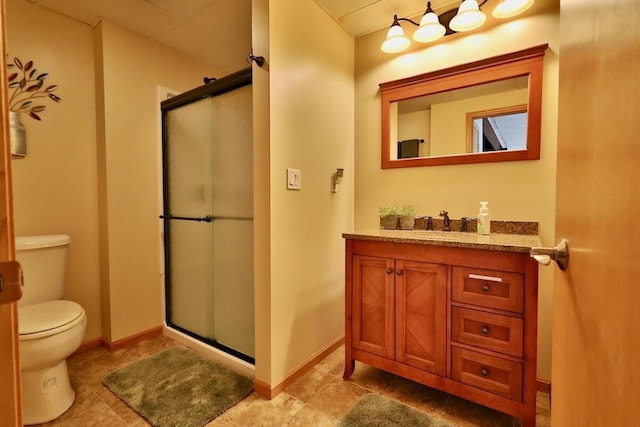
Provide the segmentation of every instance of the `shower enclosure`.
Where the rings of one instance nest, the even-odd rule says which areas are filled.
[[[163,208],[164,236],[166,321],[168,326],[250,363],[254,363],[253,230],[253,189],[251,68],[248,68],[162,102],[163,152]]]

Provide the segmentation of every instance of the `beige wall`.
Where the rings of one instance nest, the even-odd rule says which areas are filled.
[[[493,220],[509,220],[538,221],[540,234],[543,244],[552,246],[555,232],[555,183],[557,108],[558,14],[552,13],[512,21],[477,34],[465,36],[457,35],[431,46],[417,48],[405,54],[387,55],[380,52],[379,46],[385,34],[381,31],[356,39],[355,109],[355,159],[356,163],[355,214],[355,228],[378,227],[378,206],[396,203],[411,203],[417,207],[419,215],[437,215],[442,208],[448,210],[451,217],[473,216],[478,212],[478,200],[488,200]],[[379,83],[393,80],[514,51],[548,42],[550,47],[545,56],[541,154],[541,160],[454,166],[445,166],[384,170],[380,169],[380,104]],[[552,269],[540,268],[539,364],[538,377],[550,379],[551,294]]]
[[[160,142],[158,118],[157,85],[183,91],[201,85],[203,75],[222,75],[215,67],[195,61],[168,48],[133,35],[107,23],[95,29],[33,5],[23,0],[7,0],[8,51],[24,60],[32,59],[38,68],[50,74],[49,81],[60,85],[57,93],[64,100],[59,104],[49,103],[40,123],[24,118],[28,134],[28,157],[13,161],[16,234],[69,233],[72,239],[66,285],[66,297],[80,303],[89,315],[85,341],[103,336],[107,341],[114,341],[160,325],[162,321],[160,237],[157,217],[160,211]],[[103,238],[100,253],[99,234]]]
[[[255,341],[255,378],[266,384],[272,384],[271,363],[272,358],[271,333],[271,254],[270,245],[271,235],[270,222],[271,224],[270,153],[270,90],[269,86],[270,76],[269,70],[271,61],[269,47],[270,42],[269,29],[269,0],[252,0],[252,45],[256,54],[265,57],[266,62],[262,69],[253,64],[253,136],[254,172],[253,178],[254,188],[254,263]]]
[[[103,309],[110,319],[110,328],[103,327],[103,335],[110,341],[115,341],[160,325],[163,319],[160,247],[161,242],[158,225],[160,211],[160,137],[158,121],[157,85],[183,91],[200,85],[203,76],[223,74],[208,65],[198,62],[163,46],[133,35],[107,22],[103,22],[95,28],[100,42],[101,61],[96,84],[104,99],[97,109],[105,111],[98,121],[103,121],[104,132],[99,133],[98,158],[102,182],[100,188],[101,237],[100,246],[104,258],[101,263],[101,272],[110,286],[102,299]]]
[[[354,41],[312,1],[285,0],[269,3],[268,55],[267,70],[256,71],[256,74],[269,73],[270,137],[269,204],[270,224],[268,229],[259,232],[270,235],[270,278],[256,277],[257,313],[256,323],[269,322],[270,343],[258,341],[256,379],[274,386],[293,370],[344,334],[344,244],[341,233],[352,228],[353,214],[353,134],[354,130],[353,75]],[[302,171],[302,191],[288,191],[285,184],[286,168],[296,168]],[[345,177],[336,194],[330,192],[331,175],[337,168],[344,168]],[[256,209],[266,209],[265,202],[256,204]],[[270,360],[266,370],[261,362]],[[268,212],[255,211],[257,217]],[[256,235],[256,243],[265,237]],[[265,267],[255,272],[267,273]],[[269,300],[260,299],[268,293]],[[256,332],[267,328],[258,326]]]

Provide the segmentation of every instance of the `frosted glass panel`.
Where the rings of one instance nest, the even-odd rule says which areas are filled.
[[[213,173],[212,154],[213,137],[212,132],[212,116],[210,99],[205,99],[168,112],[166,118],[167,123],[166,127],[168,142],[167,148],[169,185],[168,190],[171,213],[177,216],[204,216],[212,213],[212,177]]]
[[[213,117],[212,122],[214,139],[213,150],[214,167],[212,179],[215,216],[253,216],[253,192],[252,182],[253,178],[252,143],[252,115],[238,114],[238,111],[252,111],[251,86],[246,86],[210,99],[213,110],[217,112]]]
[[[214,274],[212,261],[213,257],[213,234],[209,232],[212,224],[182,221],[173,221],[171,225],[170,239],[172,248],[171,255],[171,270],[170,311],[172,323],[205,338],[214,338],[214,318],[212,310]]]
[[[173,216],[202,217],[211,214],[211,177],[212,173],[211,150],[212,141],[210,99],[205,99],[168,112],[165,119],[168,141],[168,174],[170,184],[168,188],[169,204]],[[183,221],[171,221],[170,226],[171,259],[170,266],[170,274],[171,282],[169,308],[172,323],[205,338],[214,338],[213,314],[211,304],[213,297],[213,237],[211,224],[203,222]]]
[[[215,287],[214,292],[214,319],[216,339],[222,344],[250,355],[254,355],[254,322],[253,303],[254,299],[253,276],[253,221],[225,220],[214,221],[214,259],[213,270]]]
[[[253,272],[253,213],[252,104],[251,85],[215,96],[199,99],[189,104],[165,112],[165,214],[173,217],[168,223],[169,252],[168,319],[169,323],[207,341],[250,357],[254,357]],[[210,221],[193,221],[210,216]]]

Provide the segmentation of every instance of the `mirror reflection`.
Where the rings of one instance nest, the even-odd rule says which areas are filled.
[[[528,75],[397,101],[390,104],[390,153],[392,159],[402,159],[510,150],[522,150],[527,148],[527,119]]]
[[[379,84],[381,91],[381,169],[529,160],[540,159],[540,146],[543,60],[547,44],[510,53]]]

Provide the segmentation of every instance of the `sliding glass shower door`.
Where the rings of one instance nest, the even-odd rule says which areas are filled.
[[[169,326],[249,362],[254,363],[253,236],[253,209],[252,110],[251,75],[248,69],[163,102],[163,142],[164,226],[166,305],[166,319]]]

